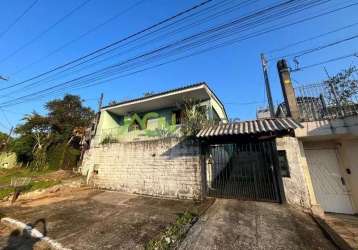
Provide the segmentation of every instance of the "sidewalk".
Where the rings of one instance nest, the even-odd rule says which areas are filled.
[[[327,224],[339,235],[354,249],[358,249],[358,216],[356,215],[335,214],[333,213],[326,213],[324,218]]]

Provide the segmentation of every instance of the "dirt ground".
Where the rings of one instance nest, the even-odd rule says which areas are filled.
[[[166,227],[175,222],[178,215],[186,211],[197,213],[204,211],[212,202],[201,203],[189,201],[166,200],[115,192],[86,189],[70,189],[56,194],[51,194],[44,198],[28,201],[20,201],[17,205],[10,207],[0,203],[0,213],[26,223],[33,223],[40,220],[36,228],[43,233],[60,243],[65,247],[75,249],[143,249],[148,241],[158,236]],[[34,245],[36,249],[42,249],[40,245],[36,248],[38,242],[29,242],[9,235],[13,232],[0,226],[0,248],[17,249]]]

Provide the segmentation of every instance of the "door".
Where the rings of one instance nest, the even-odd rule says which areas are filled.
[[[335,149],[306,149],[305,151],[312,180],[314,189],[317,199],[324,211],[329,212],[352,214],[354,213],[352,207],[351,198],[346,185],[345,181],[340,173],[339,163],[337,157],[337,153]]]

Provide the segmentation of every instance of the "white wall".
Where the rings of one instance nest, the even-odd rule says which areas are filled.
[[[282,177],[284,188],[285,196],[288,203],[292,205],[307,208],[311,207],[311,203],[308,188],[308,181],[305,175],[304,169],[305,159],[304,153],[300,147],[300,143],[297,138],[286,136],[288,137],[276,138],[277,150],[285,150],[289,167],[290,177]]]
[[[352,194],[352,198],[354,203],[355,211],[357,214],[358,212],[358,139],[353,139],[351,140],[342,140],[340,143],[340,149],[339,151],[342,158],[343,168],[343,172],[345,173],[345,177],[348,182],[350,190]],[[351,173],[352,174],[347,173],[346,169],[350,169]]]
[[[181,198],[200,199],[202,194],[202,173],[200,152],[198,143],[190,141],[186,141],[176,138],[166,138],[149,141],[144,141],[116,143],[94,147],[88,150],[85,155],[81,170],[84,175],[89,171],[97,170],[98,174],[93,175],[91,182],[97,187],[135,193],[172,198]]]

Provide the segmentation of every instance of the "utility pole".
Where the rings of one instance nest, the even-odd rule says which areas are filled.
[[[101,93],[98,103],[98,111],[95,118],[94,125],[92,131],[92,136],[94,136],[96,134],[97,128],[100,118],[100,113],[103,103],[104,94],[102,93]]]
[[[6,143],[7,145],[10,141],[10,140],[14,127],[12,126],[9,132]]]
[[[275,117],[274,107],[272,97],[271,91],[270,84],[268,76],[268,72],[267,61],[263,53],[261,53],[261,60],[263,72],[265,83],[266,91],[268,102],[269,107],[270,115],[272,118]]]
[[[100,112],[100,110],[102,107],[104,95],[102,92],[99,100],[98,103],[98,112]]]

